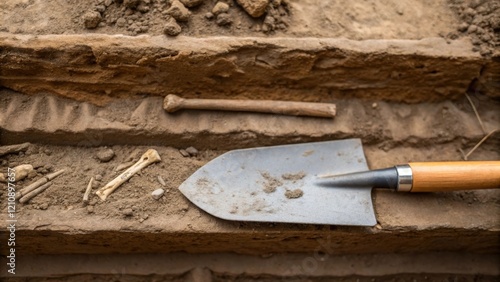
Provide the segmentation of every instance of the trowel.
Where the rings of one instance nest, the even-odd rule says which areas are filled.
[[[363,226],[375,226],[376,221],[371,194],[372,188],[383,188],[407,192],[425,192],[496,188],[500,188],[500,161],[470,162],[446,162],[412,163],[379,170],[369,171],[360,138],[343,140],[263,147],[230,151],[212,160],[198,170],[182,183],[179,189],[192,203],[212,215],[226,220],[266,222]]]

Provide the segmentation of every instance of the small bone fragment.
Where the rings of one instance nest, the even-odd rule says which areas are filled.
[[[20,198],[34,190],[44,184],[55,178],[64,172],[64,169],[63,169],[45,176],[18,191],[15,196],[16,200]]]
[[[158,174],[158,180],[159,182],[162,186],[166,186],[166,184],[163,178],[159,175]]]
[[[29,164],[24,164],[14,167],[13,169],[15,172],[14,182],[16,182],[22,180],[28,176],[33,170],[33,166]],[[4,177],[5,181],[8,177]],[[4,182],[6,182],[1,180],[0,181]]]
[[[116,172],[120,171],[124,169],[128,168],[134,164],[133,160],[128,162],[122,163],[118,165],[115,169]]]
[[[6,155],[7,154],[16,153],[27,150],[30,144],[31,143],[23,143],[21,144],[12,145],[2,146],[0,148],[0,156]]]
[[[33,198],[34,197],[46,190],[46,189],[52,185],[52,182],[49,182],[28,193],[22,197],[19,201],[19,202],[23,204],[27,202]]]
[[[141,157],[139,161],[118,176],[103,187],[99,189],[96,193],[99,196],[101,200],[105,201],[108,195],[109,195],[121,185],[129,179],[135,174],[144,168],[153,163],[161,161],[161,159],[157,151],[153,149],[150,149],[144,153]]]
[[[88,203],[89,201],[89,197],[92,187],[92,185],[94,181],[94,177],[91,177],[91,178],[89,182],[83,197],[83,201],[84,203]]]

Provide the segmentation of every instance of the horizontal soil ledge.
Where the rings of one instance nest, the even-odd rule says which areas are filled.
[[[374,278],[384,281],[402,279],[406,281],[419,280],[444,281],[456,279],[463,281],[494,281],[500,274],[498,267],[499,257],[495,255],[481,255],[466,253],[389,254],[336,256],[327,253],[279,254],[262,257],[222,253],[210,254],[195,254],[175,253],[173,254],[93,255],[62,255],[24,256],[20,259],[15,277],[5,281],[22,281],[42,277],[46,279],[55,278],[60,280],[64,278],[76,282],[106,277],[130,281],[142,281],[156,278],[162,281],[213,281],[226,281],[230,279],[250,281],[282,281],[286,279],[302,280],[307,277],[307,281],[356,281],[369,281]],[[1,261],[5,265],[3,257]]]
[[[466,38],[448,42],[441,38],[430,38],[418,40],[356,40],[323,38],[237,38],[225,37],[197,38],[181,37],[173,39],[162,36],[82,35],[16,35],[0,32],[0,57],[2,64],[0,71],[0,85],[29,94],[45,91],[101,105],[116,97],[130,97],[140,95],[164,95],[172,93],[187,97],[218,97],[320,101],[330,101],[335,98],[359,97],[394,101],[415,102],[440,101],[459,97],[471,87],[490,96],[498,97],[499,65],[498,53],[490,60],[471,51],[472,45]]]

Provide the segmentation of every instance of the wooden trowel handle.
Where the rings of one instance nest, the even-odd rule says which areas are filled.
[[[500,188],[500,161],[465,161],[463,162],[419,162],[409,163],[413,176],[413,183],[411,192],[427,192],[448,191],[478,189]]]
[[[264,100],[239,100],[217,99],[184,99],[175,95],[170,94],[165,97],[163,107],[168,112],[174,112],[181,109],[215,110],[230,111],[236,111],[257,112],[301,116],[311,116],[333,118],[336,114],[336,105],[331,103],[299,102]]]

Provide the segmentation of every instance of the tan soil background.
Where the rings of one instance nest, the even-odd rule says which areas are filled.
[[[213,145],[210,149],[199,147],[197,153],[187,156],[181,150],[191,145],[172,147],[167,139],[163,145],[156,142],[150,146],[115,145],[104,146],[98,142],[91,147],[56,146],[48,144],[31,144],[27,151],[0,157],[0,172],[4,173],[9,167],[27,163],[32,164],[36,171],[16,185],[22,187],[54,171],[66,169],[65,173],[54,180],[51,188],[24,205],[18,205],[19,220],[27,219],[30,229],[46,231],[52,229],[70,233],[91,231],[92,220],[109,221],[112,230],[157,232],[158,224],[171,221],[171,231],[201,233],[216,226],[215,230],[243,230],[251,232],[258,230],[318,230],[324,227],[233,222],[227,222],[213,218],[191,204],[176,188],[197,169],[226,150]],[[387,0],[350,1],[298,0],[270,1],[266,14],[256,18],[250,16],[236,1],[229,0],[221,1],[228,4],[226,23],[220,25],[216,15],[209,16],[218,1],[206,0],[200,5],[189,9],[188,20],[177,22],[181,29],[179,37],[302,37],[346,38],[356,40],[385,39],[420,39],[441,36],[450,42],[461,37],[472,41],[474,51],[487,58],[498,48],[500,27],[500,5],[498,0],[441,0],[437,1]],[[0,4],[0,32],[35,35],[56,34],[91,34],[100,33],[120,36],[163,35],[172,40],[176,39],[164,34],[166,25],[173,17],[167,13],[173,1],[141,0],[135,8],[126,7],[125,1],[3,0]],[[352,127],[356,127],[356,135],[368,136],[365,150],[370,168],[380,168],[413,160],[461,160],[460,150],[470,149],[476,142],[458,137],[462,127],[444,105],[438,112],[444,118],[435,120],[437,133],[420,132],[422,136],[430,136],[434,138],[384,142],[384,113],[370,101],[362,101],[360,108],[372,120],[354,118]],[[481,229],[483,222],[462,215],[456,217],[451,207],[467,205],[472,210],[476,204],[491,207],[491,211],[499,211],[498,191],[466,191],[438,194],[435,198],[423,194],[412,203],[425,200],[437,204],[445,201],[450,207],[443,207],[456,222],[462,220],[473,229]],[[163,160],[146,168],[115,191],[106,202],[102,202],[94,195],[95,191],[121,173],[115,169],[121,164],[131,160],[136,161],[149,147],[157,150]],[[118,104],[141,103],[137,101],[117,101],[116,114],[99,113],[103,119],[146,130],[157,121],[148,121],[132,116]],[[498,137],[494,136],[471,155],[471,160],[492,160],[500,158]],[[412,105],[395,104],[400,119],[417,120],[436,114],[431,110],[417,110]],[[479,95],[473,101],[481,104],[480,109],[491,114],[484,119],[491,125],[500,123],[494,112],[499,104]],[[421,223],[440,221],[433,208],[420,213],[423,217],[407,219],[416,230]],[[380,199],[386,203],[376,210],[377,217],[391,223],[388,198]],[[90,177],[96,178],[88,206],[82,203],[82,197]],[[69,231],[61,220],[47,223],[46,218],[57,219],[62,212],[66,216],[71,213],[71,226]],[[88,13],[98,13],[96,27],[86,28],[85,19]],[[472,116],[468,102],[464,99],[458,101],[448,101]],[[110,149],[114,152],[111,160],[100,160],[97,154]],[[84,281],[95,278],[91,273],[73,276],[73,281]],[[165,189],[165,194],[158,200],[152,199],[151,192],[159,188]],[[51,117],[35,113],[30,118],[43,120]],[[49,111],[53,105],[41,103],[42,113]],[[424,277],[408,275],[402,278],[409,281]],[[463,276],[463,281],[476,281],[477,277]],[[69,107],[79,108],[75,101],[68,101]],[[128,276],[131,281],[141,281],[142,277]],[[451,279],[449,275],[442,274],[435,279]],[[0,97],[0,102],[10,102],[11,97]],[[0,198],[5,199],[6,189],[0,189]],[[2,200],[0,208],[5,215],[6,203]],[[400,281],[401,277],[389,277],[387,281]],[[30,107],[30,101],[23,101],[21,107]],[[188,243],[196,247],[194,239],[187,238]],[[19,116],[20,123],[28,118]],[[199,141],[206,146],[211,141]],[[374,193],[375,203],[380,194]],[[40,225],[35,223],[43,215]],[[99,277],[112,280],[117,277]],[[161,184],[158,177],[165,181],[165,185]],[[203,122],[213,123],[215,119]]]

